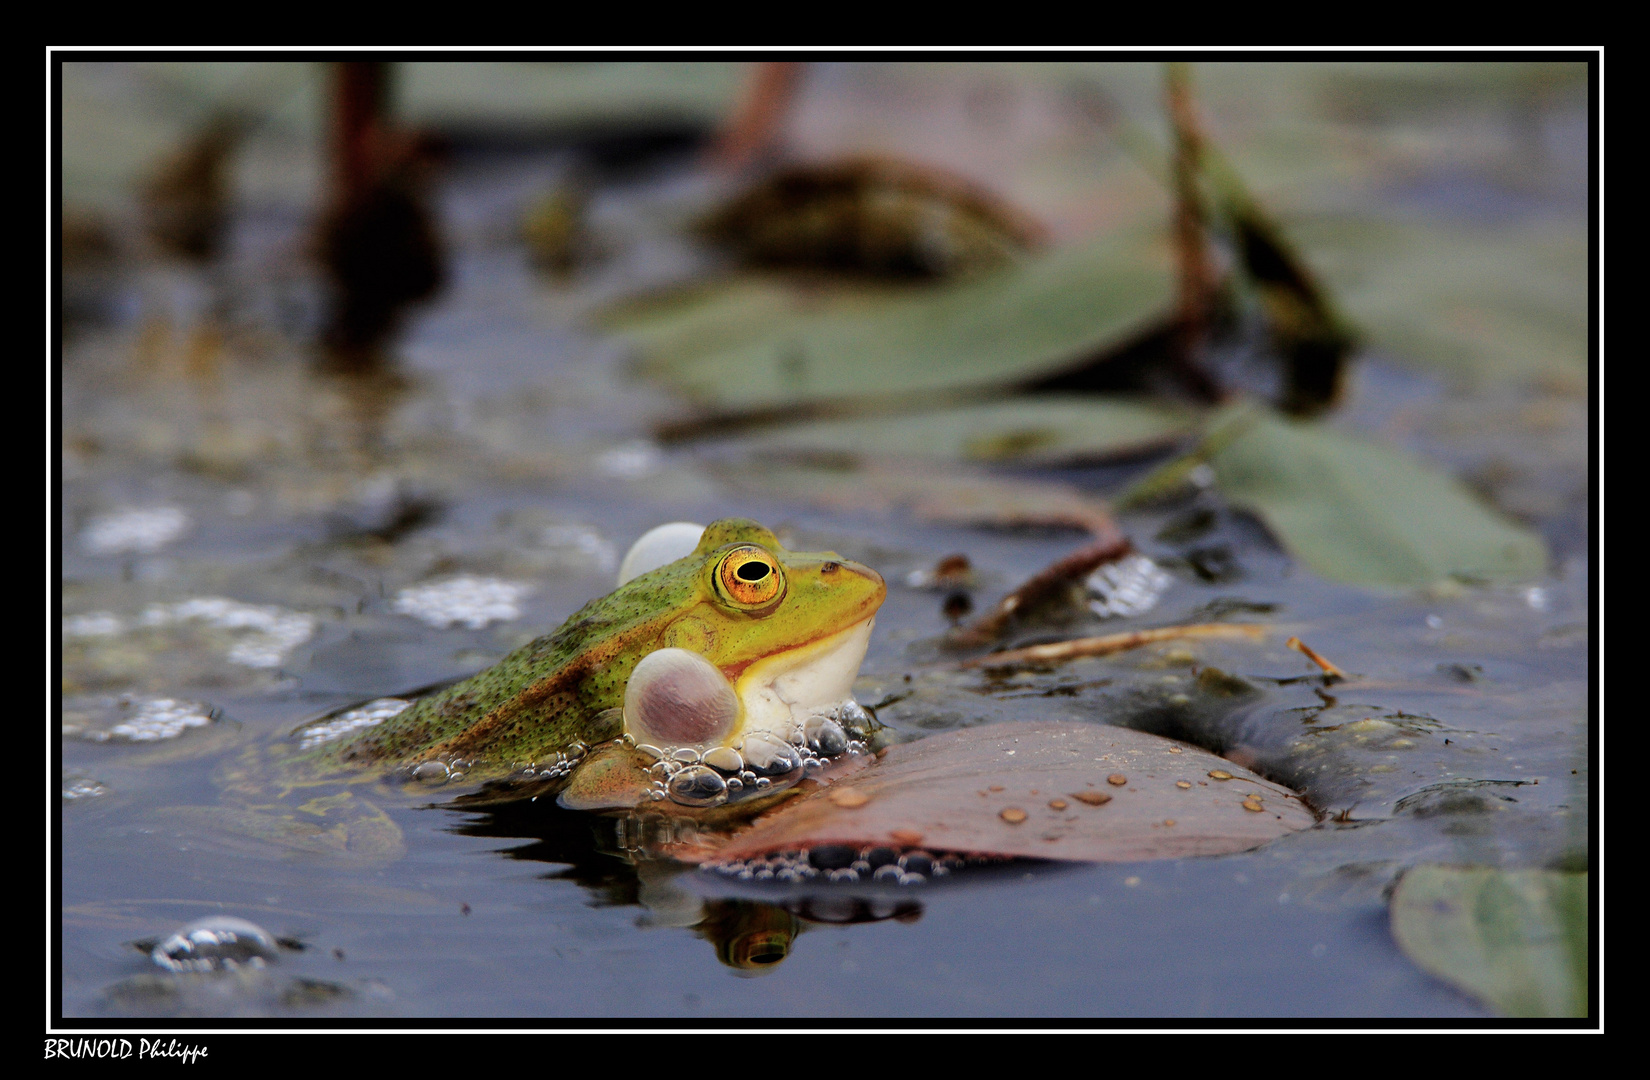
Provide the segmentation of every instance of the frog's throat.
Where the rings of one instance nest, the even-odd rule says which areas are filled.
[[[735,689],[741,704],[741,723],[728,741],[735,744],[750,732],[768,731],[788,740],[794,727],[805,722],[808,717],[848,699],[865,654],[875,619],[874,615],[839,632],[791,650],[766,657],[749,665],[735,681]]]

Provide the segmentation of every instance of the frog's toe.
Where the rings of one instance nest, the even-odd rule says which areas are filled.
[[[625,689],[624,720],[626,730],[637,742],[664,747],[703,745],[719,742],[732,731],[740,709],[734,688],[721,671],[701,655],[681,648],[664,648],[649,654],[637,664]]]

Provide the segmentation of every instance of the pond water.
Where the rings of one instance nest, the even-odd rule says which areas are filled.
[[[441,189],[453,243],[447,290],[408,325],[391,372],[368,376],[318,375],[302,343],[315,324],[314,282],[253,271],[301,231],[302,220],[271,214],[238,222],[234,256],[212,270],[152,265],[83,282],[63,359],[60,1003],[63,1016],[526,1017],[818,1024],[868,1017],[1490,1017],[1496,1013],[1406,960],[1389,931],[1387,893],[1404,869],[1421,862],[1581,869],[1589,865],[1589,576],[1585,473],[1553,460],[1526,487],[1558,490],[1533,517],[1553,550],[1553,573],[1538,584],[1382,591],[1326,583],[1292,562],[1257,521],[1204,492],[1192,503],[1123,516],[1121,525],[1172,577],[1150,613],[1063,627],[1066,636],[1228,617],[1273,626],[1265,642],[1185,642],[1005,676],[960,671],[936,641],[948,627],[943,594],[904,585],[909,574],[963,551],[975,567],[977,609],[1085,541],[1079,531],[979,529],[919,518],[896,501],[824,499],[765,475],[767,462],[650,442],[649,425],[680,405],[629,375],[626,352],[579,321],[601,299],[702,270],[702,257],[649,223],[693,188],[680,172],[616,187],[599,208],[619,252],[576,286],[548,289],[507,229],[515,209],[562,158],[460,159]],[[906,889],[745,885],[638,853],[615,820],[532,802],[481,813],[434,805],[416,793],[382,807],[404,835],[404,853],[343,853],[235,828],[244,801],[223,790],[244,754],[322,713],[475,672],[611,588],[619,557],[651,525],[739,514],[767,523],[792,547],[833,549],[878,568],[891,585],[855,692],[901,740],[989,721],[1063,720],[1134,727],[1211,749],[1303,793],[1321,818],[1316,826],[1237,856],[1091,865],[1010,861]],[[1422,415],[1398,436],[1454,469],[1474,464],[1461,431],[1528,402],[1448,397],[1428,378],[1378,355],[1364,359],[1340,424],[1391,433],[1395,417]],[[209,915],[245,918],[283,941],[275,958],[227,977],[184,978],[157,968],[146,947]],[[1108,494],[1151,463],[1094,469],[997,472],[1000,482],[1060,482]],[[1353,676],[1330,686],[1283,640],[1296,634]],[[1539,473],[1542,451],[1527,437],[1515,450]],[[1214,668],[1245,680],[1241,692],[1201,675]],[[1420,187],[1393,198],[1453,202]]]

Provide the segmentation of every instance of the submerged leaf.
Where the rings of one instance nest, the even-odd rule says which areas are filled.
[[[975,854],[1081,861],[1131,861],[1244,851],[1314,823],[1314,817],[1297,795],[1206,751],[1144,732],[1110,726],[1043,722],[998,724],[952,731],[890,748],[875,765],[830,786],[795,799],[757,821],[715,854],[718,859],[740,859],[774,851],[827,844],[886,845]],[[1211,769],[1230,774],[1231,780],[1208,782]]]
[[[742,439],[738,445],[762,452],[832,453],[864,458],[960,460],[1052,465],[1130,455],[1160,447],[1187,433],[1190,418],[1182,411],[1132,398],[1041,395],[905,413],[895,416],[867,416],[797,423]]]
[[[978,278],[925,289],[814,288],[736,281],[672,306],[656,306],[612,319],[642,352],[645,368],[700,403],[720,409],[754,409],[824,400],[860,399],[883,401],[894,395],[959,391],[982,392],[1050,376],[1124,342],[1163,316],[1173,300],[1167,253],[1157,229],[1116,233]]]
[[[1547,555],[1541,538],[1494,515],[1457,482],[1396,450],[1371,444],[1318,424],[1287,421],[1258,412],[1244,417],[1229,413],[1210,428],[1218,433],[1234,422],[1245,426],[1230,438],[1211,436],[1208,458],[1219,487],[1232,502],[1258,513],[1294,556],[1325,578],[1361,584],[1403,586],[1422,585],[1452,576],[1497,581],[1534,579],[1546,573]]]
[[[1510,1015],[1525,1017],[1580,1017],[1588,1014],[1589,950],[1587,874],[1539,870],[1505,871],[1493,868],[1422,865],[1408,871],[1390,901],[1392,934],[1407,957],[1425,970]]]

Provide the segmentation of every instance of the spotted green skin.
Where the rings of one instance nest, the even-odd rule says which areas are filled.
[[[423,762],[463,760],[470,780],[501,779],[527,764],[548,762],[577,742],[591,746],[621,735],[620,710],[629,676],[641,658],[660,648],[675,647],[698,651],[732,679],[753,662],[839,632],[872,616],[886,597],[886,585],[876,571],[831,553],[796,553],[782,548],[771,531],[747,519],[723,519],[710,524],[693,554],[638,577],[576,612],[561,628],[518,649],[491,668],[424,699],[353,740],[314,751],[314,764],[412,768]],[[712,575],[727,548],[742,544],[758,544],[775,556],[787,579],[784,598],[768,612],[743,612],[719,599]]]

